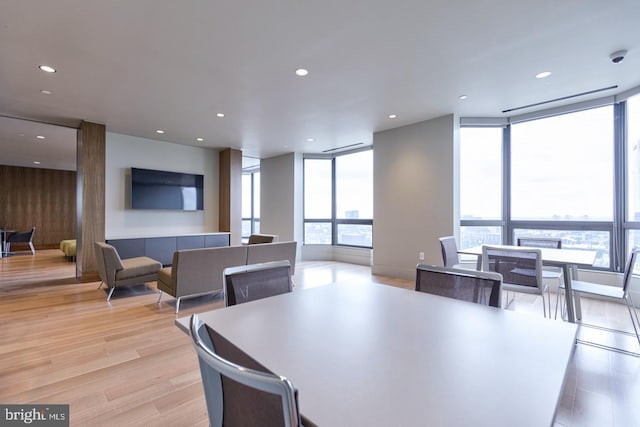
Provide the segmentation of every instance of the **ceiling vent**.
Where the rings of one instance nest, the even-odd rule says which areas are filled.
[[[503,110],[502,109],[502,113],[508,113],[523,109],[531,108],[559,101],[561,101],[592,94],[609,90],[618,88],[618,85],[614,85],[607,87],[593,90],[571,95],[549,100],[522,106]]]

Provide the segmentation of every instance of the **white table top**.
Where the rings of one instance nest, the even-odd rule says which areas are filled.
[[[368,284],[333,284],[207,312],[200,315],[201,319],[267,368],[290,379],[298,389],[301,413],[320,426],[384,426],[439,425],[544,426],[551,425],[562,389],[566,368],[572,354],[577,329],[575,325],[383,285]],[[181,318],[175,322],[183,331],[188,332],[188,318]]]
[[[597,255],[596,251],[589,250],[567,249],[543,248],[532,248],[541,250],[542,260],[547,264],[559,264],[557,265],[567,264],[579,266],[592,266]],[[470,248],[458,250],[458,253],[463,254],[475,255],[482,256],[482,245],[481,245]],[[498,245],[486,245],[488,246],[506,248],[504,249],[517,248],[526,248],[522,246]]]

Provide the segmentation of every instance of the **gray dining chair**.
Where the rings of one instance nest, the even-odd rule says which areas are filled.
[[[547,307],[549,307],[549,317],[551,316],[550,301],[550,297],[548,286],[543,282],[542,273],[542,264],[541,249],[536,249],[528,248],[483,246],[482,261],[482,270],[500,273],[503,278],[503,282],[502,289],[506,292],[510,291],[515,292],[538,295],[542,296],[543,314],[547,318]],[[507,295],[507,307],[513,302],[513,298],[510,302]],[[547,300],[548,304],[545,304],[544,293],[547,293]]]
[[[571,285],[573,294],[576,301],[576,307],[580,306],[580,297],[584,295],[603,297],[624,302],[627,307],[638,343],[640,344],[640,320],[631,296],[631,285],[640,286],[640,249],[634,249],[630,254],[626,265],[623,277],[623,285],[621,288],[616,286],[605,285],[577,280],[572,280]],[[587,344],[595,344],[596,346],[624,353],[629,353],[628,351],[616,347],[599,344],[587,341],[580,341]],[[626,333],[625,331],[597,326],[597,328],[609,331],[615,333]],[[558,305],[561,300],[559,291],[556,300],[555,316],[557,317]],[[585,323],[579,322],[585,326],[594,326]],[[564,292],[565,288],[563,284],[560,289]],[[637,356],[640,354],[632,353]]]
[[[517,246],[531,247],[536,248],[541,248],[562,249],[562,240],[559,238],[537,237],[529,237],[525,236],[517,238]],[[545,266],[543,262],[543,279],[554,279],[559,281],[558,285],[561,286],[563,274],[561,267]]]
[[[288,427],[301,426],[296,390],[290,381],[284,377],[275,375],[212,329],[206,325],[194,313],[190,321],[190,333],[193,345],[197,353],[205,396],[210,425],[214,427],[229,426],[283,426]]]
[[[261,263],[225,268],[223,274],[223,284],[224,290],[225,306],[230,306],[260,299],[293,291],[293,283],[291,277],[291,266],[288,260]]]
[[[533,237],[523,236],[517,238],[517,246],[522,246],[538,248],[547,248],[562,249],[562,241],[560,238],[538,237]]]
[[[460,267],[460,262],[458,252],[457,244],[454,236],[447,236],[445,237],[440,237],[439,240],[440,244],[443,263],[443,267]]]
[[[487,272],[482,272],[466,269],[449,268],[423,264],[418,264],[416,268],[416,276],[415,291],[433,294],[465,301],[501,308],[501,299],[502,277],[499,273]]]

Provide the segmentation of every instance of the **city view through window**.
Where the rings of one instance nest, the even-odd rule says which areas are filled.
[[[506,128],[508,133],[509,171],[503,172],[503,128],[462,128],[460,143],[460,188],[461,224],[459,245],[463,248],[486,244],[515,243],[518,237],[527,236],[562,238],[562,247],[597,251],[596,267],[611,268],[612,241],[614,233],[615,191],[622,196],[624,192],[614,186],[615,164],[614,105],[601,107],[514,124]],[[627,221],[640,221],[640,187],[639,183],[640,154],[639,103],[637,97],[628,102],[627,198]],[[627,250],[639,244],[640,230],[630,230],[627,234],[628,239]],[[509,194],[503,194],[503,188],[509,188]],[[509,180],[506,187],[502,176]],[[504,212],[508,213],[509,218],[502,218]]]

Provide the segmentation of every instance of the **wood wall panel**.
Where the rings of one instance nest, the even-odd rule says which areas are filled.
[[[0,226],[22,231],[36,227],[33,242],[36,248],[58,247],[60,240],[76,238],[76,171],[68,171],[0,165]]]
[[[94,277],[97,270],[97,266],[94,253],[94,241],[105,241],[105,189],[106,129],[104,125],[87,122],[81,122],[78,134],[78,145],[77,204],[79,208],[77,214],[78,236],[76,266],[76,276],[84,280]]]
[[[230,232],[230,245],[240,245],[242,236],[242,151],[229,148],[220,152],[219,161],[219,231],[223,231]]]

